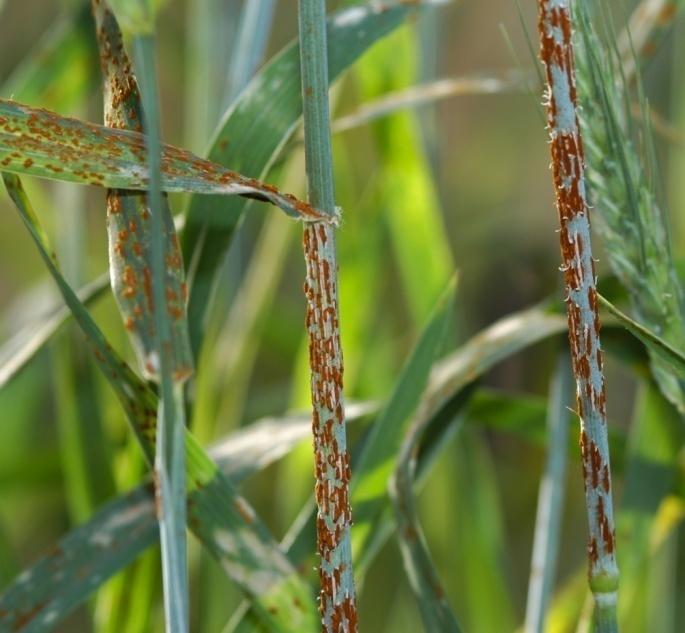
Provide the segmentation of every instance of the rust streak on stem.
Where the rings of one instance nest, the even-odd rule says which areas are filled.
[[[568,0],[539,0],[540,55],[545,66],[548,85],[547,113],[550,133],[553,177],[560,228],[560,241],[566,292],[569,338],[577,389],[578,410],[581,426],[581,448],[589,529],[588,552],[590,585],[597,603],[599,618],[605,618],[610,632],[614,623],[618,572],[616,560],[606,416],[606,400],[599,333],[600,327],[596,287],[595,267],[591,249],[589,209],[586,198],[584,175],[584,153],[577,112],[577,99],[571,19]]]
[[[352,632],[357,630],[357,618],[352,571],[344,561],[350,560],[350,540],[351,512],[349,499],[350,459],[346,444],[343,393],[343,365],[338,316],[337,275],[335,260],[335,241],[334,228],[324,223],[307,225],[304,231],[304,250],[306,266],[306,279],[304,290],[307,300],[306,328],[308,333],[313,411],[313,436],[315,456],[318,552],[321,558],[319,571],[321,584],[320,609],[324,622],[324,631]]]

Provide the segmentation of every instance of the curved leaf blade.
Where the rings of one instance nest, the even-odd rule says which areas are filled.
[[[179,381],[191,374],[193,365],[189,342],[186,312],[186,289],[183,263],[167,196],[162,196],[159,207],[162,258],[165,264],[162,279],[165,290],[160,313],[156,314],[155,306],[160,305],[159,297],[154,298],[151,260],[155,235],[153,213],[148,203],[146,194],[119,190],[107,190],[107,226],[110,269],[113,291],[126,328],[138,356],[140,367],[148,379],[159,379],[156,360],[157,353],[153,334],[159,330],[156,321],[162,315],[168,322],[170,370]],[[105,125],[111,128],[141,131],[144,117],[138,85],[115,18],[104,0],[92,3],[104,82],[104,113]]]

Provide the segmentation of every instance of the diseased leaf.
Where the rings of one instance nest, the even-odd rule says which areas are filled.
[[[147,483],[103,506],[94,517],[65,536],[53,550],[18,577],[0,596],[0,625],[10,627],[16,624],[24,614],[31,614],[31,626],[39,630],[49,623],[55,623],[88,598],[89,593],[115,573],[126,566],[159,538],[152,483]],[[309,437],[311,432],[311,420],[309,414],[265,419],[254,423],[214,446],[208,453],[236,486],[280,458]],[[374,409],[368,405],[353,405],[348,408],[347,422],[356,422]]]
[[[155,344],[155,306],[149,262],[151,257],[153,233],[150,209],[145,194],[131,191],[109,190],[107,194],[107,223],[110,272],[113,290],[126,327],[138,356],[139,364],[148,379],[158,379]],[[104,0],[92,4],[93,6],[104,85],[105,125],[112,128],[142,131],[143,115],[138,86],[115,19]],[[171,339],[171,371],[179,380],[191,374],[193,365],[189,342],[186,309],[186,288],[183,263],[168,200],[165,195],[161,204],[165,269],[166,304],[163,308],[169,316]]]
[[[154,502],[154,493],[149,485],[137,489],[108,504],[85,524],[71,532],[58,543],[53,550],[19,575],[0,597],[0,630],[27,633],[40,633],[50,630],[115,572],[129,564],[147,547],[154,543],[158,533]],[[126,545],[132,539],[135,544],[135,548]]]
[[[56,284],[74,318],[86,337],[100,368],[112,387],[135,431],[148,460],[152,460],[155,437],[156,415],[156,395],[149,386],[140,379],[109,345],[104,336],[73,290],[66,281],[60,271],[47,238],[24,191],[20,179],[12,174],[2,173],[5,185],[49,272]]]
[[[144,136],[137,132],[111,129],[6,100],[0,100],[0,169],[9,172],[116,189],[147,190],[149,183]],[[167,192],[188,192],[208,194],[239,195],[254,199],[270,202],[295,218],[308,221],[325,219],[329,217],[290,195],[281,193],[274,187],[246,177],[212,162],[198,158],[188,151],[169,145],[162,145],[162,189]]]

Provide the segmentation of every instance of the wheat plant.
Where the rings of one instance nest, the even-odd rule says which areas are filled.
[[[0,4],[0,168],[4,185],[0,245],[0,632],[349,633],[358,631],[675,633],[685,628],[685,389],[685,308],[680,220],[683,94],[682,1],[452,3],[439,0],[336,1],[208,0],[29,0]]]

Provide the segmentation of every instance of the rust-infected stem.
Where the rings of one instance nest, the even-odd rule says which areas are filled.
[[[315,455],[318,552],[320,556],[320,610],[322,617],[322,630],[330,633],[357,632],[357,614],[350,539],[351,513],[349,498],[350,463],[347,449],[342,379],[343,365],[339,326],[335,229],[330,223],[318,222],[306,226],[304,230],[304,251],[306,266],[305,292],[307,300],[306,326],[309,340],[313,413],[313,435]],[[334,197],[328,102],[327,50],[324,0],[299,0],[299,18],[306,167],[307,171],[309,200],[312,205],[332,217],[336,215]]]
[[[560,237],[565,285],[570,345],[577,390],[577,400],[581,426],[581,446],[589,531],[588,553],[590,586],[596,602],[597,631],[609,633],[617,630],[616,607],[618,583],[606,413],[606,401],[599,333],[600,328],[594,263],[591,248],[589,211],[585,194],[583,146],[578,122],[574,59],[571,37],[572,24],[568,0],[539,0],[539,29],[541,41],[541,59],[545,65],[548,85],[548,124],[550,129],[553,177],[560,224]]]

